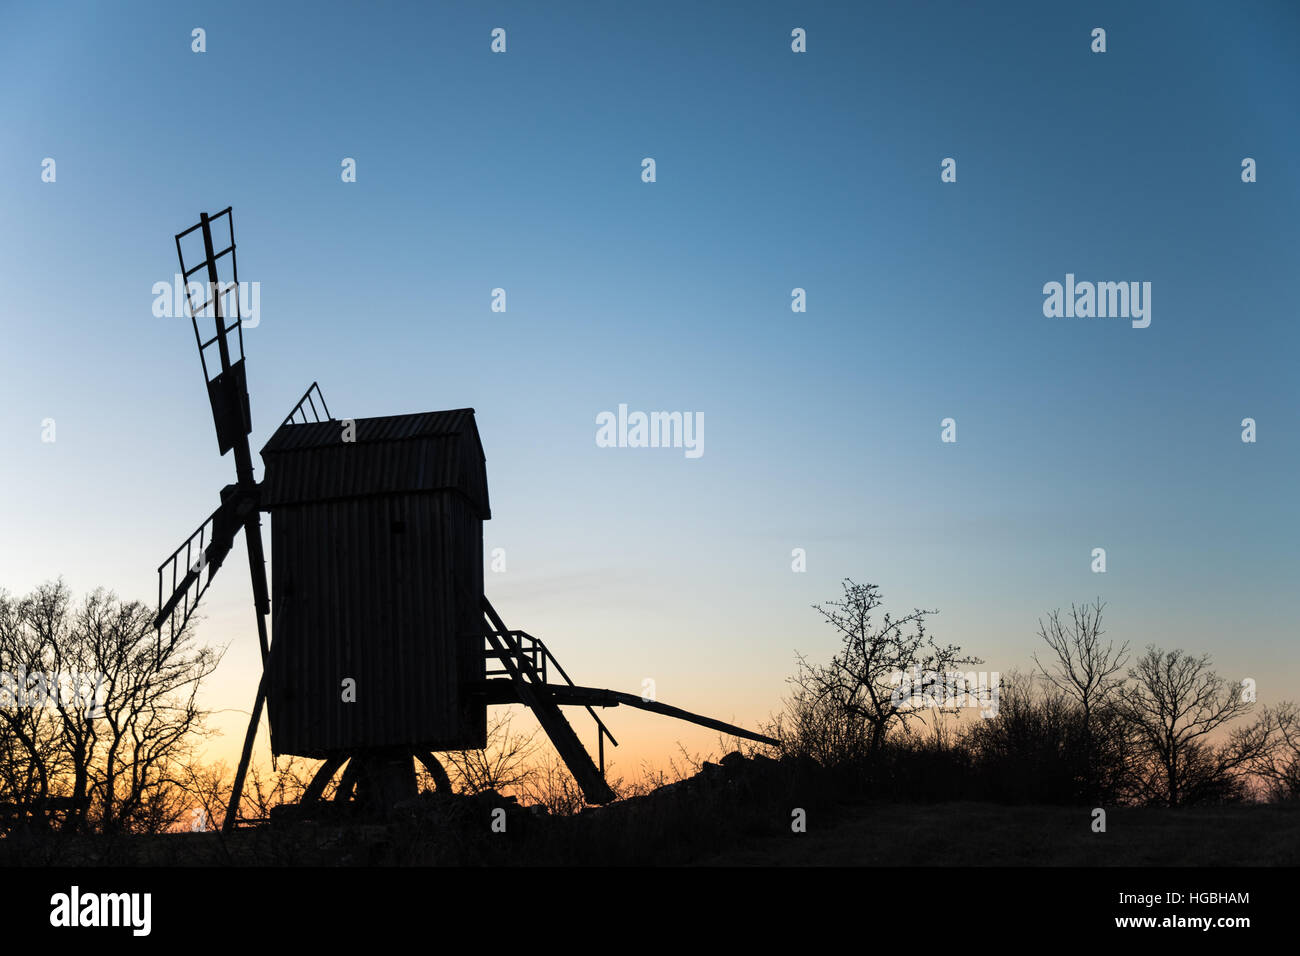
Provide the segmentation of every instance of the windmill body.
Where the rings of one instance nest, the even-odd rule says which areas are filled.
[[[279,753],[325,758],[384,748],[437,751],[483,748],[486,743],[485,665],[483,627],[483,522],[490,517],[484,457],[472,409],[403,416],[281,425],[261,452],[265,467],[259,502],[271,514],[273,642],[268,695],[272,750]]]

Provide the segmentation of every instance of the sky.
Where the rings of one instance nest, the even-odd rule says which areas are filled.
[[[256,451],[313,380],[338,418],[475,407],[494,511],[484,550],[505,549],[506,571],[486,573],[486,593],[509,624],[543,638],[578,684],[638,692],[650,678],[660,701],[754,727],[778,710],[798,653],[825,661],[837,639],[809,605],[837,598],[844,577],[881,586],[887,609],[938,608],[931,630],[1002,672],[1028,665],[1040,616],[1076,601],[1105,600],[1108,637],[1209,653],[1226,676],[1256,678],[1262,702],[1293,698],[1300,671],[1294,616],[1300,414],[1296,400],[1300,9],[1293,4],[1095,3],[1080,11],[1042,3],[658,4],[0,3],[0,586],[18,594],[59,575],[79,594],[99,585],[153,603],[158,565],[216,505],[234,465],[218,453],[188,318],[155,316],[153,287],[176,274],[174,233],[233,205],[241,280],[260,283],[258,323],[245,334]],[[203,693],[221,731],[208,753],[233,764],[258,680],[257,643],[241,544],[206,596],[201,638],[229,649]],[[605,712],[624,771],[715,746],[714,732],[622,708]],[[599,447],[596,418],[619,407],[703,416],[704,449]],[[1150,322],[1044,315],[1045,284],[1076,281],[1150,283]],[[493,29],[506,30],[506,52],[491,51]]]

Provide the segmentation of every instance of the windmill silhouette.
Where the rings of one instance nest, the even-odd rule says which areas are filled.
[[[542,640],[508,627],[483,593],[482,521],[490,519],[485,461],[473,408],[345,421],[333,418],[315,381],[263,447],[264,478],[255,481],[249,437],[252,431],[232,209],[228,207],[176,235],[176,248],[221,456],[234,451],[235,482],[220,489],[220,505],[160,566],[156,623],[173,637],[183,629],[243,530],[255,607],[262,671],[223,829],[233,829],[263,705],[268,708],[272,752],[324,759],[300,801],[307,807],[320,801],[329,782],[342,770],[334,800],[383,810],[416,794],[414,761],[424,764],[439,790],[450,791],[449,779],[434,753],[485,747],[487,706],[520,702],[531,710],[591,804],[615,799],[604,777],[604,743],[618,743],[592,708],[627,705],[693,722],[742,738],[773,744],[772,738],[632,694],[575,685]],[[560,708],[582,705],[596,723],[598,762],[592,759]],[[261,527],[261,511],[271,513],[274,594],[268,587]],[[181,240],[200,231],[203,260],[187,268]],[[201,272],[207,298],[196,306],[190,279]],[[222,249],[215,249],[213,227],[227,231]],[[211,318],[213,334],[205,339],[199,321]],[[233,299],[232,317],[223,315],[223,303]],[[273,612],[271,644],[266,620]],[[229,282],[218,274],[228,264]]]

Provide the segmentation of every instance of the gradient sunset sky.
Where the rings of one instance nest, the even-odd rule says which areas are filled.
[[[507,572],[486,574],[488,595],[510,625],[544,638],[577,683],[636,692],[651,677],[661,701],[755,727],[777,708],[797,651],[825,660],[836,639],[808,605],[837,597],[842,576],[881,585],[889,609],[939,608],[932,630],[1003,671],[1028,665],[1039,615],[1100,596],[1112,638],[1210,652],[1225,676],[1256,678],[1263,702],[1296,697],[1300,417],[1295,374],[1300,233],[1300,8],[1294,4],[1094,3],[1086,13],[1041,3],[686,4],[258,4],[252,3],[4,4],[0,46],[0,435],[0,586],[18,594],[61,574],[78,594],[98,585],[153,603],[156,566],[215,506],[234,464],[219,457],[188,318],[155,318],[152,287],[176,274],[173,233],[233,204],[242,280],[261,282],[259,325],[245,335],[256,450],[314,379],[339,418],[475,407],[494,509],[483,543],[507,551]],[[208,592],[202,637],[231,648],[204,694],[225,734],[209,751],[233,763],[256,686],[258,653],[242,544]],[[628,408],[703,413],[705,452],[596,447],[596,415]],[[1151,282],[1152,323],[1043,316],[1043,285],[1081,280]],[[603,713],[624,746],[613,755],[622,770],[713,745],[715,733],[633,710]],[[939,181],[943,158],[957,160],[957,183]],[[507,30],[507,53],[489,51],[494,27]],[[1257,160],[1258,182],[1241,182],[1242,158]],[[1107,30],[1107,52],[1091,53],[1093,27]],[[357,160],[357,183],[340,181],[344,157]],[[807,30],[807,53],[791,52],[793,28]],[[1090,571],[1095,547],[1107,549],[1107,573]],[[957,443],[939,441],[946,417],[957,420]],[[191,52],[193,28],[206,29],[207,53]],[[1244,417],[1257,421],[1258,442],[1241,442]],[[657,182],[641,181],[643,157],[656,159]],[[791,312],[793,288],[806,289],[807,312]],[[489,310],[496,287],[507,290],[507,312]],[[792,549],[806,549],[807,572],[792,572]],[[56,182],[41,181],[44,158],[56,160]]]

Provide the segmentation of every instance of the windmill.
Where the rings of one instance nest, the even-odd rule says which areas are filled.
[[[159,567],[157,627],[174,639],[184,628],[242,530],[245,537],[263,667],[223,829],[233,829],[263,706],[268,708],[272,751],[324,760],[301,799],[304,806],[319,802],[333,777],[343,771],[333,799],[383,809],[415,795],[415,760],[425,765],[439,790],[451,789],[436,752],[485,747],[487,706],[520,702],[532,711],[591,804],[615,799],[604,777],[604,742],[618,743],[593,708],[626,705],[693,722],[731,735],[771,744],[769,737],[639,696],[576,685],[540,639],[507,626],[483,592],[482,522],[490,518],[485,461],[473,408],[343,421],[333,418],[315,381],[263,447],[264,477],[255,481],[249,437],[252,432],[232,210],[229,206],[175,236],[183,284],[222,457],[234,451],[235,482],[220,489],[220,505]],[[598,762],[591,759],[560,707],[581,705],[596,723]],[[261,512],[271,513],[273,589],[268,588],[261,525]],[[201,233],[202,260],[188,268],[181,240]],[[196,306],[190,277],[203,273],[207,297]],[[205,338],[199,320],[212,320],[212,335]],[[213,229],[224,230],[222,249],[217,252]],[[232,317],[223,314],[223,304],[233,299]],[[218,275],[228,263],[229,282]]]

